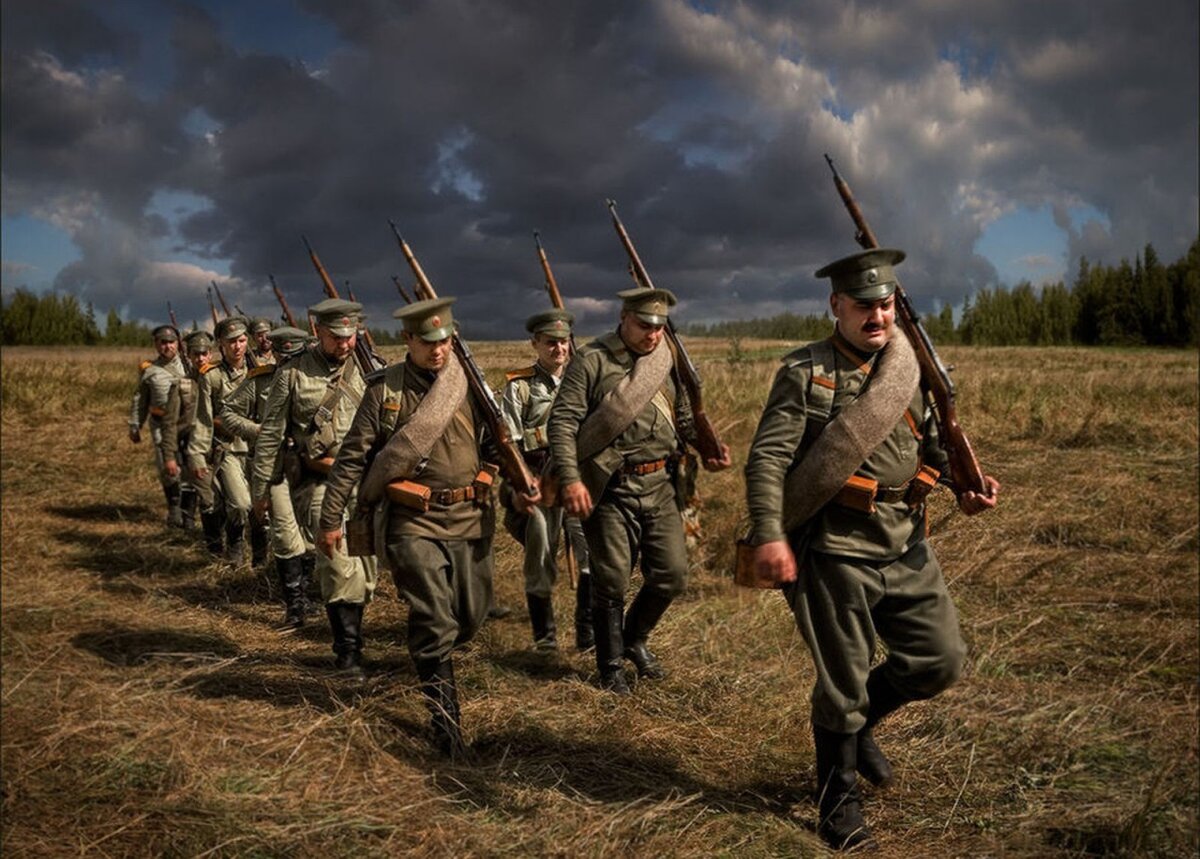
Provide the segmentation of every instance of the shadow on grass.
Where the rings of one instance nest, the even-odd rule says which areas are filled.
[[[106,580],[128,575],[145,576],[161,575],[179,577],[195,575],[208,564],[208,560],[170,541],[149,541],[139,537],[116,535],[101,537],[84,531],[60,530],[52,535],[59,543],[81,547],[71,561],[84,569],[97,573]]]
[[[235,644],[222,636],[191,633],[170,629],[145,629],[117,628],[79,633],[71,639],[73,646],[91,653],[111,664],[124,667],[142,665],[155,661],[186,663],[192,664],[208,660],[212,661],[236,657],[241,653]]]
[[[563,661],[559,653],[549,654],[541,654],[531,650],[522,650],[518,649],[487,657],[489,662],[506,671],[537,679],[554,681],[573,678],[587,683],[591,672],[581,670]]]
[[[143,504],[89,503],[72,505],[52,505],[47,507],[46,511],[56,516],[79,521],[98,522],[120,522],[145,519],[154,515],[154,511],[148,506]]]

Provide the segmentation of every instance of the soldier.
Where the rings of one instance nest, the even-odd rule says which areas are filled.
[[[247,323],[243,317],[231,316],[219,321],[214,334],[223,359],[201,369],[198,389],[195,424],[187,447],[190,470],[201,482],[211,477],[214,491],[211,502],[200,509],[207,547],[215,554],[220,553],[222,541],[222,512],[224,519],[225,560],[237,566],[244,560],[245,533],[250,507],[250,499],[246,475],[249,446],[223,426],[219,418],[222,401],[246,376]],[[257,557],[253,561],[259,564],[263,558]]]
[[[341,551],[344,511],[353,503],[352,492],[370,461],[378,463],[394,450],[408,449],[396,471],[408,473],[400,480],[384,474],[391,466],[369,471],[360,492],[369,500],[382,493],[379,539],[401,598],[409,605],[407,644],[432,715],[431,726],[437,748],[451,757],[462,753],[458,697],[451,653],[454,648],[472,639],[486,615],[492,590],[494,511],[489,489],[496,468],[486,462],[498,460],[486,423],[468,389],[467,380],[451,342],[454,325],[450,308],[453,297],[417,301],[393,314],[403,322],[403,337],[408,349],[407,359],[372,375],[365,396],[338,455],[321,514],[320,551]]]
[[[306,544],[296,519],[286,481],[281,476],[269,486],[271,547],[285,606],[285,616],[280,628],[289,631],[303,626],[308,607],[307,588],[315,563],[311,544]],[[310,341],[309,335],[300,329],[284,326],[271,331],[269,335],[272,347],[269,354],[281,363],[262,363],[247,372],[245,379],[226,397],[219,416],[224,427],[250,446],[248,458],[252,461],[271,385],[277,369],[289,359],[302,353]]]
[[[668,467],[681,439],[694,443],[695,435],[688,398],[674,378],[672,351],[663,340],[670,307],[677,299],[666,289],[632,289],[617,293],[623,304],[617,331],[601,336],[582,348],[567,368],[551,410],[549,441],[564,511],[583,520],[592,574],[593,621],[600,688],[622,695],[630,694],[621,658],[632,660],[641,679],[660,679],[666,673],[647,643],[648,636],[686,582],[687,558],[683,526]],[[625,615],[624,602],[631,571],[639,553],[643,584]],[[706,470],[720,470],[730,465],[728,448],[723,446],[721,457],[704,460]]]
[[[314,543],[330,470],[365,389],[365,381],[353,356],[362,305],[337,299],[327,299],[307,309],[315,322],[317,341],[274,374],[255,448],[251,486],[257,518],[264,519],[270,504],[270,488],[282,474],[290,486],[292,506],[305,543]],[[376,583],[376,564],[374,556],[351,557],[341,548],[316,556],[315,568],[332,631],[336,670],[353,677],[362,677],[362,626],[364,606],[371,599]]]
[[[184,456],[195,419],[198,383],[202,369],[209,361],[213,344],[212,338],[205,330],[192,331],[183,338],[188,358],[187,371],[185,377],[173,381],[168,396],[166,412],[162,422],[163,452],[167,472],[181,475],[181,500],[182,526],[187,532],[194,529],[196,511],[202,497],[212,493],[208,481],[199,481],[188,469],[184,474],[179,463],[186,463]]]
[[[895,265],[905,257],[902,251],[874,249],[836,261],[815,273],[832,281],[830,305],[837,324],[833,337],[792,351],[777,374],[755,436],[745,470],[755,568],[762,578],[788,584],[785,592],[814,660],[817,678],[812,695],[812,722],[816,752],[820,822],[818,832],[836,850],[874,843],[862,815],[855,771],[879,787],[893,780],[891,765],[873,740],[872,729],[884,717],[909,701],[932,697],[956,681],[966,656],[956,613],[926,534],[924,497],[948,465],[906,336],[895,327]],[[999,484],[988,476],[989,495],[955,489],[960,509],[970,516],[995,506]],[[882,440],[862,462],[845,438]],[[877,637],[887,643],[887,659],[871,670]],[[785,533],[784,520],[804,523]],[[839,489],[842,473],[855,475]]]
[[[153,330],[152,335],[157,355],[156,359],[143,361],[139,368],[139,382],[132,398],[129,422],[129,439],[135,444],[141,443],[141,428],[148,420],[155,454],[157,470],[167,503],[167,525],[173,527],[182,527],[181,486],[178,467],[172,474],[167,468],[163,450],[161,421],[166,412],[167,400],[172,382],[184,376],[185,370],[179,355],[179,333],[173,325],[160,325]]]
[[[523,569],[526,595],[535,649],[545,652],[557,649],[556,627],[551,597],[558,572],[556,558],[561,534],[565,529],[578,569],[578,580],[576,585],[575,630],[576,649],[582,652],[595,645],[591,616],[591,576],[588,569],[586,541],[578,519],[563,516],[561,508],[536,507],[525,514],[518,511],[513,499],[513,491],[508,487],[501,499],[505,509],[505,527],[525,549]],[[509,372],[503,398],[503,410],[513,438],[520,447],[533,474],[541,474],[549,458],[548,422],[549,413],[571,353],[571,328],[575,317],[565,310],[553,309],[529,317],[526,324],[537,359],[534,365]]]
[[[251,320],[248,326],[248,332],[252,340],[250,348],[255,360],[256,367],[265,364],[274,364],[277,360],[270,335],[273,328],[271,321],[264,317],[256,317]]]

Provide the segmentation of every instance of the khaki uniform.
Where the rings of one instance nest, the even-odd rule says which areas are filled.
[[[180,479],[167,474],[164,467],[166,460],[162,424],[167,412],[168,399],[172,384],[187,375],[182,361],[177,355],[168,361],[161,357],[143,362],[140,367],[139,382],[132,398],[129,425],[131,431],[139,431],[148,420],[159,479],[164,488],[179,485]]]
[[[814,660],[818,680],[812,694],[812,721],[816,727],[841,735],[854,734],[867,725],[872,686],[902,700],[931,697],[955,681],[966,657],[956,614],[933,552],[926,541],[925,505],[910,508],[904,499],[908,485],[923,464],[944,471],[948,461],[938,442],[935,421],[920,389],[893,432],[858,469],[856,475],[878,481],[874,513],[866,513],[832,500],[804,525],[787,535],[783,531],[783,481],[788,470],[801,458],[828,421],[866,389],[879,354],[861,354],[838,335],[789,354],[777,374],[755,436],[745,470],[748,503],[752,521],[752,544],[787,539],[796,555],[799,577],[785,592]],[[878,637],[887,644],[887,658],[876,671],[870,671]]]
[[[218,417],[225,429],[248,446],[248,458],[251,462],[277,365],[273,363],[264,363],[247,372],[245,377],[225,399]],[[291,558],[301,556],[312,549],[312,544],[306,543],[296,518],[287,482],[281,477],[270,485],[269,495],[271,502],[270,534],[273,554],[278,558]]]
[[[518,511],[512,501],[510,488],[504,493],[505,527],[524,548],[523,571],[527,595],[542,600],[549,600],[558,575],[556,557],[563,530],[572,545],[580,578],[576,594],[576,630],[590,639],[590,576],[586,541],[580,521],[573,517],[565,517],[561,508],[534,507],[528,514]],[[502,410],[511,435],[520,448],[533,474],[540,474],[549,457],[549,412],[559,389],[560,379],[536,362],[531,366],[508,373],[502,401]],[[553,613],[549,608],[539,609],[530,601],[531,617],[539,611],[549,614],[534,631],[535,641],[541,636],[554,634]]]
[[[683,526],[669,467],[681,439],[695,439],[688,400],[671,373],[663,387],[613,442],[586,462],[577,462],[576,439],[582,422],[633,368],[637,356],[627,349],[617,332],[603,335],[579,350],[566,370],[550,413],[549,438],[553,464],[562,487],[581,480],[593,499],[594,510],[582,524],[588,547],[593,593],[593,619],[601,681],[621,669],[621,651],[636,661],[643,676],[662,676],[645,670],[642,659],[653,654],[631,655],[632,646],[645,650],[645,640],[671,602],[685,588],[688,563]],[[621,618],[633,564],[639,563],[644,583],[625,617]]]
[[[409,607],[407,648],[423,679],[448,659],[453,648],[472,639],[487,615],[492,587],[492,542],[495,514],[490,494],[439,504],[438,491],[456,491],[465,496],[483,467],[484,453],[492,451],[484,422],[468,395],[439,439],[434,444],[421,470],[410,479],[435,491],[426,513],[393,501],[383,501],[375,519],[397,590]],[[364,473],[367,462],[411,416],[429,391],[436,376],[406,361],[373,374],[353,424],[342,443],[326,494],[320,529],[329,532],[342,526],[343,512],[354,505],[354,490]]]
[[[268,496],[271,486],[290,473],[291,502],[305,544],[313,544],[326,488],[327,472],[322,472],[320,463],[336,454],[364,391],[364,381],[353,358],[338,366],[327,359],[315,343],[274,373],[254,453],[250,493],[255,500]],[[342,549],[331,559],[317,552],[316,570],[324,602],[362,605],[370,600],[376,581],[375,557],[351,557]],[[285,473],[285,458],[291,463]],[[294,453],[287,449],[294,444]]]
[[[175,461],[181,468],[181,489],[184,524],[188,529],[192,526],[198,502],[211,506],[211,500],[204,501],[206,496],[211,496],[211,484],[208,478],[201,480],[192,475],[187,466],[186,451],[195,419],[199,371],[189,366],[185,376],[173,381],[169,390],[165,412],[162,422],[162,448],[164,459]]]

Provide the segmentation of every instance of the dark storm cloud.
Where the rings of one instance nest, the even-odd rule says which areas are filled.
[[[391,325],[394,273],[412,282],[386,223],[394,218],[441,293],[457,295],[468,335],[519,337],[523,317],[544,303],[531,231],[539,228],[562,287],[590,334],[612,322],[612,293],[630,284],[603,200],[612,196],[655,281],[680,293],[684,319],[709,319],[821,308],[826,288],[811,271],[855,248],[821,154],[834,155],[883,242],[908,249],[904,280],[920,306],[959,301],[973,288],[995,283],[996,271],[972,249],[987,223],[1016,207],[1050,207],[1069,236],[1068,278],[1079,254],[1111,263],[1153,241],[1164,259],[1179,255],[1196,235],[1196,6],[1182,0],[1155,4],[1155,15],[1128,3],[858,2],[692,4],[680,1],[540,4],[470,0],[351,3],[303,0],[302,8],[335,29],[339,45],[317,69],[278,51],[238,49],[208,3],[178,5],[170,38],[174,68],[156,96],[145,96],[121,71],[139,43],[109,17],[90,28],[47,16],[35,3],[4,4],[4,211],[48,211],[73,234],[84,256],[57,281],[92,298],[122,296],[136,315],[154,317],[170,291],[186,317],[205,313],[203,289],[223,260],[233,275],[222,287],[249,312],[272,308],[266,274],[275,273],[296,308],[321,297],[299,237],[308,236],[338,284],[348,279],[375,324]],[[211,204],[180,223],[175,240],[200,264],[155,265],[152,245],[163,224],[145,205],[161,187],[187,191]],[[1110,221],[1073,226],[1067,212],[1080,204],[1095,207]]]

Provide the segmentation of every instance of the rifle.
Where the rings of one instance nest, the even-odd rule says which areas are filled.
[[[538,483],[530,471],[521,452],[512,438],[500,407],[491,391],[481,370],[475,361],[466,343],[456,331],[451,336],[452,348],[466,372],[470,390],[482,412],[489,429],[496,442],[505,474],[519,492],[528,498],[537,498],[539,494]],[[416,279],[414,294],[418,300],[428,300],[437,298],[437,294],[408,245],[404,240],[393,221],[388,222]]]
[[[678,378],[689,398],[697,436],[696,449],[704,459],[721,459],[723,455],[723,444],[703,405],[700,376],[677,333],[673,319],[668,317],[666,328],[668,342],[675,357],[675,369]],[[631,273],[640,286],[647,289],[654,289],[653,283],[617,213],[615,201],[610,198],[607,202],[612,218],[614,227],[629,259]]]
[[[282,318],[288,325],[294,328],[298,328],[296,321],[281,290],[278,286],[274,278],[273,274],[269,274],[269,279],[276,298],[280,305],[282,310]]]
[[[410,304],[414,303],[414,299],[406,292],[400,281],[400,279],[397,275],[393,275],[392,278],[393,282],[406,304]]]
[[[210,286],[207,291],[208,302],[212,319],[214,326],[214,332],[219,319],[213,300],[213,296],[212,287]]]
[[[172,306],[171,302],[167,300],[168,314],[171,325],[175,328],[179,341],[178,354],[185,369],[191,366],[186,345],[183,341],[183,336],[179,329],[175,313]]]
[[[364,326],[362,329],[362,333],[370,352],[375,353],[376,349],[376,344],[369,330]],[[349,300],[358,303],[348,280],[344,282]]]
[[[168,300],[167,302],[169,318],[172,326],[178,331],[179,329],[176,317],[170,301]]]
[[[548,293],[553,307],[564,311],[565,305],[552,271],[545,251],[540,240],[539,231],[535,229],[533,233],[540,263],[544,272],[545,286]],[[574,334],[572,329],[570,336],[569,354],[573,356],[576,350]]]
[[[545,281],[545,286],[553,306],[558,309],[565,310],[565,305],[553,274],[545,251],[540,240],[539,231],[535,229],[533,233],[540,263],[543,270]],[[562,531],[565,561],[572,589],[578,586],[578,565],[571,536],[564,527]],[[570,334],[569,356],[574,356],[576,349],[573,329]]]
[[[365,336],[357,338],[354,350],[354,356],[361,372],[364,376],[376,370],[386,367],[387,363],[375,350],[368,331],[364,324],[359,328]],[[316,271],[320,277],[327,297],[337,299],[341,298],[331,279],[316,253],[306,238],[302,235],[301,237]]]
[[[220,304],[227,318],[232,315],[229,306],[225,300],[215,280],[211,281],[212,287],[215,291]]]
[[[941,443],[948,456],[952,483],[959,492],[968,490],[990,496],[989,488],[969,441],[957,420],[955,404],[955,389],[947,370],[939,358],[927,333],[901,285],[897,281],[895,291],[896,319],[912,344],[920,367],[922,381],[931,395]],[[857,204],[847,184],[840,175],[829,155],[824,155],[833,175],[835,186],[855,226],[855,241],[865,249],[874,249],[880,246]]]

